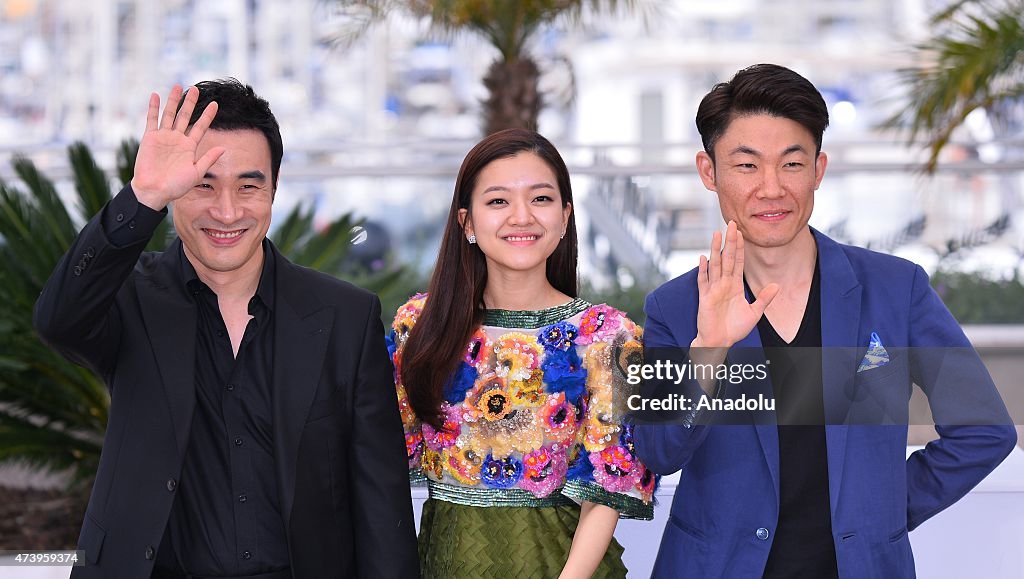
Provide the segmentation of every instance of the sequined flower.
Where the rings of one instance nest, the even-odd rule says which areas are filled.
[[[444,467],[443,467],[442,454],[433,450],[427,449],[423,451],[422,465],[422,469],[425,475],[429,478],[436,481],[442,480]]]
[[[520,333],[510,333],[502,336],[494,346],[496,357],[495,374],[509,380],[527,380],[534,369],[538,367],[542,351],[534,338],[528,335]]]
[[[409,332],[416,323],[425,303],[426,296],[423,292],[415,295],[407,302],[399,308],[393,321],[392,328],[395,334],[394,340],[397,347],[401,347],[407,338]]]
[[[588,451],[594,452],[602,450],[611,444],[616,439],[622,428],[621,424],[615,421],[610,414],[597,407],[591,407],[588,415],[584,421],[584,432],[583,441]]]
[[[567,400],[574,403],[580,399],[586,391],[587,370],[583,366],[575,348],[571,348],[567,351],[548,351],[541,366],[545,381],[548,386],[548,391],[553,393],[564,392]]]
[[[522,477],[523,471],[523,464],[518,460],[511,456],[501,459],[494,458],[492,454],[488,454],[481,467],[481,480],[487,486],[493,488],[510,488],[516,485]]]
[[[589,344],[596,341],[606,341],[611,339],[622,325],[622,321],[625,317],[621,312],[606,305],[597,305],[586,310],[581,317],[579,329],[580,333],[577,339],[577,344]]]
[[[479,372],[486,365],[493,346],[486,332],[483,328],[479,328],[471,337],[463,359],[465,363],[475,367]]]
[[[547,438],[564,447],[568,447],[575,438],[578,426],[577,407],[566,400],[564,393],[548,395],[546,402],[539,412],[539,419]]]
[[[445,384],[443,392],[444,399],[450,404],[455,405],[461,403],[466,397],[468,391],[472,389],[478,376],[478,370],[473,366],[464,362],[459,364],[456,370]]]
[[[423,452],[423,437],[420,431],[414,431],[406,432],[405,439],[409,468],[414,468],[420,465],[421,461],[421,456]]]
[[[636,340],[628,340],[616,348],[616,372],[622,379],[629,375],[629,369],[632,367],[639,367],[644,363],[643,356],[643,348],[641,343]]]
[[[475,485],[479,483],[481,479],[481,474],[482,458],[479,452],[472,448],[467,448],[449,447],[444,450],[443,461],[450,475],[458,482],[465,485]]]
[[[514,404],[526,406],[537,406],[544,403],[546,397],[543,391],[543,373],[539,370],[533,370],[529,378],[525,381],[521,380],[512,381],[509,385],[508,390]]]
[[[574,480],[586,482],[590,482],[594,480],[593,472],[594,468],[589,459],[589,454],[582,445],[575,445],[567,455],[568,469],[566,475],[567,480]]]
[[[635,486],[636,490],[640,492],[642,500],[646,503],[650,502],[656,489],[658,480],[657,477],[650,469],[643,467],[642,472]]]
[[[561,321],[541,329],[538,333],[538,340],[545,350],[565,351],[574,346],[574,341],[579,333],[578,328],[569,322]]]
[[[510,396],[504,389],[493,389],[482,393],[476,405],[478,409],[486,420],[497,421],[506,417],[512,410],[512,401]]]
[[[421,427],[423,434],[423,439],[426,446],[433,450],[440,450],[448,447],[454,445],[461,432],[461,427],[457,407],[449,407],[445,404],[442,404],[442,413],[445,417],[442,430],[437,430],[426,422],[422,423]]]
[[[561,450],[556,451],[549,447],[545,447],[529,453],[523,457],[523,475],[519,485],[523,489],[527,490],[537,497],[544,497],[550,495],[552,491],[559,487],[566,473],[567,467],[565,451]]]
[[[593,474],[595,481],[608,491],[615,492],[624,492],[633,488],[640,479],[639,462],[624,448],[620,446],[612,446],[599,452],[591,452],[589,457],[594,469]]]
[[[409,426],[415,425],[418,419],[413,410],[406,391],[403,385],[398,384],[396,388],[398,400],[398,404],[402,421],[404,425]]]
[[[506,456],[515,452],[525,453],[541,447],[544,442],[544,433],[542,428],[535,423],[536,417],[531,408],[516,408],[507,414],[503,419],[494,421],[488,420],[480,420],[472,426],[469,438],[471,446],[487,451],[496,456]]]

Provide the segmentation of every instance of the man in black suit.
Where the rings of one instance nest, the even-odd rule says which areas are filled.
[[[35,324],[41,338],[70,359],[101,374],[111,391],[111,410],[101,460],[79,542],[88,566],[74,568],[73,578],[202,578],[303,579],[419,576],[403,437],[376,296],[332,277],[289,263],[266,238],[282,155],[281,133],[267,103],[234,79],[200,83],[186,92],[175,86],[161,116],[159,95],[152,95],[132,181],[85,227],[56,268],[35,306]],[[170,205],[178,238],[162,254],[142,251]]]

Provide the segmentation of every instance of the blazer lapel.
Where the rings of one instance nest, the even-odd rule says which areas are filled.
[[[179,274],[182,256],[180,240],[176,240],[157,260],[152,271],[141,276],[136,287],[146,331],[155,354],[158,371],[169,403],[179,452],[184,457],[195,403],[194,384],[196,326],[197,315],[194,303],[189,299]]]
[[[296,275],[297,267],[286,260],[271,246],[271,255],[276,261],[276,288],[273,384],[273,409],[275,448],[285,527],[289,526],[296,482],[295,477],[298,449],[302,433],[323,369],[334,318],[334,307],[315,300],[308,286],[310,280]]]
[[[821,275],[822,358],[826,435],[831,508],[833,514],[837,512],[837,504],[841,489],[849,425],[845,424],[850,404],[849,396],[859,361],[857,343],[861,311],[862,288],[846,255],[837,243],[820,233],[812,229],[817,240]]]

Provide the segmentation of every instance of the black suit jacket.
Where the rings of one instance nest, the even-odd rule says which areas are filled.
[[[379,300],[371,293],[321,273],[291,264],[268,243],[277,272],[274,335],[273,393],[274,449],[282,510],[294,577],[316,579],[339,577],[418,577],[418,565],[403,433],[394,394],[393,373],[383,337]],[[74,568],[74,578],[148,578],[170,513],[185,454],[195,401],[194,368],[197,311],[180,278],[181,241],[177,239],[165,253],[141,253],[145,242],[119,248],[108,242],[99,213],[82,231],[47,283],[35,307],[35,325],[42,339],[73,361],[90,368],[102,376],[111,391],[111,406],[100,464],[78,543],[89,566]]]

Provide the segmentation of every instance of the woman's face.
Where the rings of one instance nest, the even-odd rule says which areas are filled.
[[[534,153],[523,152],[513,156],[492,161],[478,174],[469,209],[460,209],[460,219],[463,225],[465,236],[475,235],[479,246],[486,258],[490,275],[510,272],[536,272],[545,276],[546,259],[553,253],[565,231],[571,211],[571,205],[563,205],[555,173],[547,163]]]

